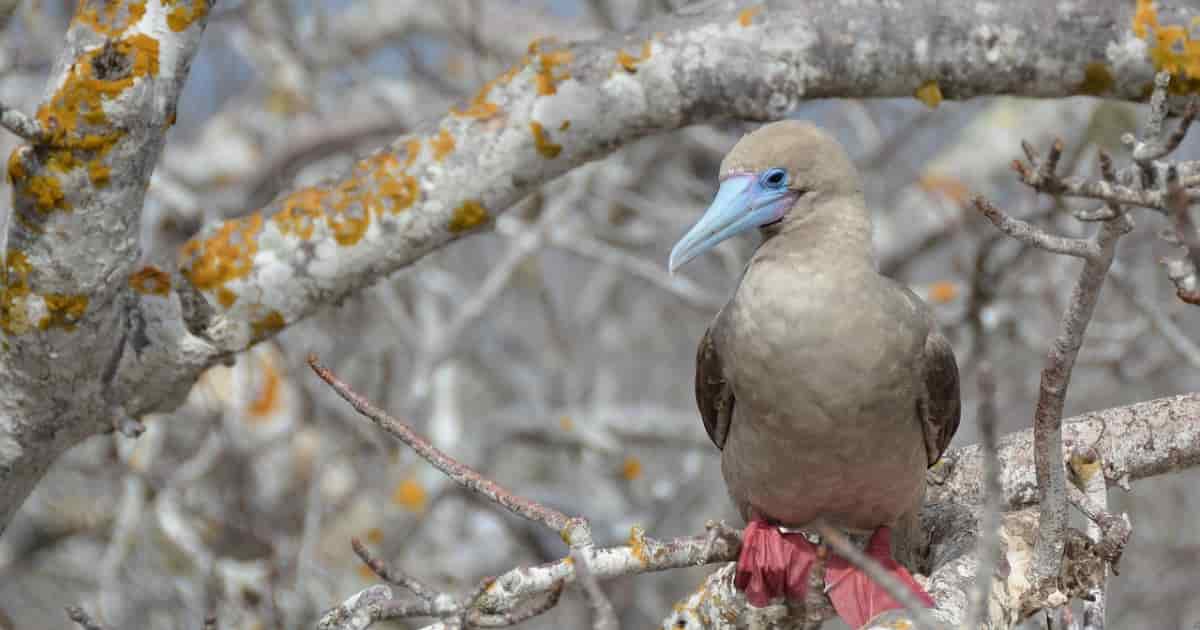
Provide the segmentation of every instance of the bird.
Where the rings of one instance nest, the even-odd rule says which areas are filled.
[[[822,525],[853,535],[870,535],[864,551],[910,588],[926,607],[935,603],[896,556],[913,566],[927,471],[946,451],[960,421],[959,371],[951,344],[940,330],[931,308],[907,287],[878,273],[872,245],[872,224],[858,172],[839,142],[814,124],[794,119],[767,124],[742,137],[720,163],[718,191],[704,214],[673,247],[667,264],[671,273],[724,240],[758,229],[763,238],[746,265],[729,301],[718,311],[697,346],[695,397],[707,434],[721,452],[721,468],[730,499],[746,522],[734,580],[752,606],[763,607],[781,598],[803,601]],[[826,590],[837,613],[855,629],[883,611],[902,607],[883,588],[842,557],[830,555],[826,564]]]

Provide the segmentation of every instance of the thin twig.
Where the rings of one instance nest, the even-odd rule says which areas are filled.
[[[1189,303],[1200,303],[1200,279],[1196,278],[1200,270],[1200,235],[1191,213],[1191,201],[1186,191],[1181,184],[1177,168],[1172,165],[1167,168],[1166,179],[1168,213],[1173,221],[1175,238],[1185,251],[1185,258],[1177,262],[1184,273],[1172,273],[1171,278],[1175,284],[1178,297]]]
[[[484,614],[474,611],[467,616],[471,627],[489,628],[513,626],[545,613],[556,606],[565,587],[565,581],[560,580],[553,585],[543,600],[535,605],[527,607],[523,610],[494,614]]]
[[[1065,237],[1051,234],[1025,221],[1012,217],[997,208],[983,197],[975,197],[974,206],[996,227],[1009,236],[1026,245],[1054,253],[1086,259],[1095,258],[1100,253],[1094,243],[1086,239]]]
[[[975,587],[966,619],[968,628],[984,627],[988,612],[987,608],[997,567],[1004,546],[999,534],[1001,512],[1003,508],[1003,489],[1000,476],[999,450],[996,426],[996,408],[995,404],[996,386],[994,373],[990,362],[985,360],[977,368],[977,377],[980,400],[977,419],[980,433],[980,446],[983,456],[981,471],[984,495],[984,499],[980,521],[980,537],[976,549],[978,564]]]
[[[1155,77],[1155,88],[1152,94],[1149,106],[1149,117],[1141,140],[1136,139],[1132,134],[1127,134],[1122,137],[1123,142],[1132,146],[1132,156],[1134,161],[1150,169],[1152,161],[1160,159],[1173,151],[1182,140],[1196,113],[1191,105],[1187,109],[1179,127],[1171,134],[1165,137],[1165,123],[1169,112],[1168,107],[1167,89],[1171,80],[1171,75],[1167,72],[1159,72]]]
[[[936,628],[941,626],[909,589],[880,565],[852,543],[841,531],[821,522],[815,526],[824,543],[828,544],[834,552],[859,568],[871,579],[885,590],[912,615],[920,628]]]
[[[535,522],[543,524],[557,532],[565,535],[578,528],[579,519],[574,519],[552,508],[516,495],[441,451],[420,436],[407,425],[374,406],[367,400],[320,363],[315,354],[309,354],[308,361],[310,367],[358,412],[374,422],[378,427],[410,447],[413,451],[451,479],[466,489],[476,492],[516,514]]]
[[[373,556],[357,537],[353,537],[350,542],[355,553],[368,568],[385,582],[407,589],[423,601],[431,603],[436,595],[427,587],[417,579],[410,576],[401,570],[389,566],[384,561]]]

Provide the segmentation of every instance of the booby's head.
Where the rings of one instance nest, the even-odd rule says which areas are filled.
[[[719,178],[720,187],[709,208],[695,225],[677,242],[670,255],[669,268],[672,272],[722,241],[755,228],[771,229],[804,218],[819,200],[860,193],[857,171],[838,142],[813,124],[792,120],[786,120],[765,125],[742,138],[722,161]]]

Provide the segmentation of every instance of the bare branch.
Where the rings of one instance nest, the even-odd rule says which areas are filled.
[[[564,537],[568,544],[575,544],[572,536],[587,528],[580,519],[571,518],[554,509],[516,495],[467,466],[458,462],[415,433],[410,427],[375,407],[367,400],[320,363],[315,355],[309,355],[308,362],[312,370],[358,411],[390,435],[412,448],[414,452],[452,480],[467,489],[480,494],[517,515],[547,526]]]
[[[1100,255],[1086,260],[1071,296],[1070,302],[1060,321],[1059,332],[1052,344],[1043,370],[1034,419],[1034,429],[1036,445],[1035,462],[1038,474],[1041,515],[1038,545],[1033,568],[1036,575],[1043,578],[1059,574],[1066,524],[1066,498],[1065,475],[1062,463],[1062,413],[1073,367],[1105,278],[1114,256],[1118,239],[1132,228],[1126,216],[1102,224],[1093,242]]]
[[[977,197],[974,202],[975,207],[995,226],[1007,235],[1029,246],[1055,253],[1086,259],[1096,258],[1100,253],[1095,243],[1086,239],[1065,237],[1051,234],[1025,221],[1012,217],[998,209],[983,197]]]
[[[1185,251],[1185,258],[1170,262],[1176,267],[1168,275],[1176,287],[1177,296],[1184,301],[1193,304],[1200,304],[1200,279],[1197,275],[1200,271],[1200,235],[1191,213],[1191,199],[1181,184],[1178,170],[1175,165],[1170,165],[1166,171],[1167,209],[1175,229],[1174,235],[1180,245]]]
[[[388,566],[383,560],[374,557],[358,538],[351,538],[351,545],[355,553],[362,561],[374,573],[386,582],[407,589],[419,598],[427,603],[432,603],[435,597],[433,590],[427,587],[418,580],[399,569]]]
[[[1145,128],[1142,139],[1138,139],[1129,133],[1123,135],[1122,142],[1132,147],[1132,158],[1140,164],[1147,165],[1169,153],[1164,137],[1166,119],[1168,115],[1167,89],[1171,80],[1171,75],[1167,72],[1158,72],[1155,77],[1149,107],[1150,112]]]

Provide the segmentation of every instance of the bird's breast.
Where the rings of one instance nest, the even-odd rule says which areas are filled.
[[[925,453],[917,409],[920,358],[926,332],[920,322],[868,278],[840,277],[836,280],[820,275],[747,274],[727,312],[728,322],[718,343],[728,360],[726,371],[736,400],[729,436],[723,451],[723,469],[732,495],[744,512],[749,508],[797,526],[820,516],[845,526],[868,528],[889,522],[918,501],[924,477]]]

